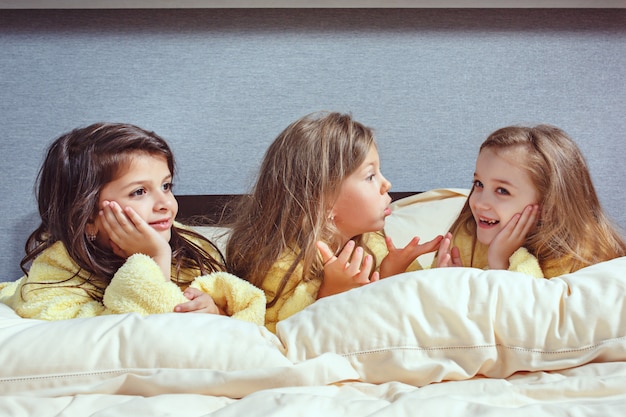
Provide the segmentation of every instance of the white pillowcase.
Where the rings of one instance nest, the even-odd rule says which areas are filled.
[[[171,313],[143,317],[137,314],[124,314],[48,322],[20,318],[6,305],[0,303],[0,386],[3,395],[18,394],[24,395],[55,396],[95,393],[106,393],[150,396],[165,393],[198,393],[239,398],[258,390],[273,387],[324,384],[357,377],[355,371],[345,359],[337,355],[324,355],[296,366],[284,356],[283,349],[277,338],[263,327],[238,320],[214,315],[186,313]]]
[[[395,201],[391,205],[392,214],[385,221],[385,233],[391,237],[396,247],[404,247],[414,236],[418,236],[423,244],[439,235],[444,235],[448,230],[460,212],[466,200],[470,190],[464,189],[437,189],[428,191]],[[417,258],[423,268],[430,267],[434,258],[434,253],[428,253]]]
[[[441,268],[403,274],[334,296],[322,299],[293,316],[278,323],[277,334],[287,349],[287,356],[294,362],[303,361],[328,352],[338,353],[349,359],[363,380],[374,383],[397,381],[420,386],[439,381],[468,379],[477,375],[502,378],[519,371],[553,370],[573,367],[590,362],[626,361],[626,256],[589,267],[559,278],[539,279],[510,271],[463,268]]]
[[[225,255],[226,244],[229,237],[229,233],[230,229],[225,227],[211,226],[193,226],[194,230],[202,235],[210,241]]]

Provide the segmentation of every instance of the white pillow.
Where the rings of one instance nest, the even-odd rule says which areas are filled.
[[[135,314],[112,315],[50,322],[20,318],[6,305],[0,303],[0,387],[3,395],[59,396],[92,393],[106,393],[150,396],[165,393],[198,393],[239,398],[261,389],[280,386],[325,384],[357,377],[355,371],[345,359],[337,355],[327,355],[295,366],[284,355],[282,346],[276,337],[263,327],[221,316],[188,313],[142,316]]]
[[[466,200],[470,190],[448,188],[450,189],[435,189],[394,201],[390,206],[392,213],[386,220],[384,229],[386,234],[391,237],[396,247],[404,247],[414,236],[418,236],[423,244],[439,235],[444,235],[448,230],[460,212]],[[423,267],[430,267],[434,258],[434,252],[420,256],[418,260]]]
[[[626,361],[626,256],[595,265],[558,278],[540,279],[509,271],[465,268],[445,268],[407,273],[337,295],[321,299],[297,314],[277,324],[277,334],[287,349],[287,356],[295,362],[307,360],[327,352],[335,352],[349,359],[364,381],[375,383],[398,381],[420,386],[439,381],[468,379],[477,375],[504,378],[518,371],[554,370],[573,367],[589,362]]]
[[[215,245],[216,245],[223,255],[225,255],[226,244],[229,236],[230,229],[225,227],[213,226],[192,226],[193,230],[201,234]]]

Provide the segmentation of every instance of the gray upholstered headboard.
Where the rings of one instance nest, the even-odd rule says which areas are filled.
[[[492,130],[510,124],[552,123],[564,129],[579,143],[587,158],[601,199],[611,216],[625,229],[626,127],[626,9],[380,9],[208,9],[0,10],[0,138],[2,142],[0,195],[0,281],[19,278],[19,263],[27,235],[37,223],[37,214],[32,189],[45,146],[62,132],[97,121],[124,121],[157,131],[171,143],[179,162],[175,190],[178,195],[237,194],[246,192],[268,144],[294,119],[316,110],[347,111],[377,131],[383,171],[398,192],[446,187],[469,187],[478,146]]]
[[[222,195],[177,195],[176,197],[180,208],[176,219],[186,224],[199,225],[210,225],[217,224],[224,219],[232,212],[232,205],[242,194],[224,194]],[[419,193],[420,192],[390,192],[389,194],[393,201]]]

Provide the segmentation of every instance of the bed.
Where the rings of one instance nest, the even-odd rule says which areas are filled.
[[[551,280],[535,279],[518,273],[464,268],[435,269],[398,275],[339,295],[322,299],[303,311],[279,323],[276,335],[249,323],[218,316],[169,314],[146,316],[129,314],[52,322],[22,319],[6,306],[0,304],[0,416],[54,416],[386,416],[625,416],[626,408],[626,258],[618,258]],[[466,198],[467,190],[437,189],[395,200],[385,231],[399,244],[418,233],[424,240],[446,230]],[[216,227],[197,226],[202,233],[216,237]],[[432,258],[425,256],[419,259],[426,266]]]

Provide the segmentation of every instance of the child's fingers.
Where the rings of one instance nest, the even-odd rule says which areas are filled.
[[[452,266],[463,267],[459,248],[455,246],[451,250],[451,252]]]
[[[131,224],[129,217],[126,215],[119,204],[113,201],[109,205],[110,211],[119,225],[125,230],[127,230]]]
[[[437,259],[437,267],[440,268],[446,267],[450,266],[451,259],[451,255],[448,253],[440,253]]]
[[[183,313],[187,312],[194,311],[198,308],[197,307],[198,302],[194,300],[179,304],[174,307],[174,312],[178,312]]]
[[[422,254],[432,252],[436,250],[441,243],[444,238],[440,235],[439,235],[433,239],[432,240],[421,245],[420,246],[420,250]]]
[[[517,219],[511,232],[512,237],[517,240],[524,240],[529,232],[536,222],[537,214],[538,209],[536,205],[529,205],[519,214]]]
[[[120,246],[116,244],[113,240],[109,240],[109,243],[113,253],[120,257],[124,258],[128,256],[121,248]]]
[[[192,287],[188,287],[184,292],[183,295],[190,300],[194,300],[205,293],[203,292],[197,288]]]
[[[116,202],[113,201],[109,202],[105,202],[100,213],[102,217],[104,226],[112,237],[116,236],[120,236],[123,234],[127,234],[131,228],[131,223],[127,216]]]
[[[360,270],[354,276],[354,281],[358,284],[364,285],[370,282],[370,274],[373,264],[373,257],[370,255],[366,255],[363,260]],[[359,247],[358,249],[363,249]]]
[[[389,236],[385,236],[385,241],[388,252],[392,252],[397,250],[394,244],[393,243],[392,238]]]
[[[364,262],[364,252],[363,248],[359,246],[355,248],[351,255],[350,261],[346,263],[344,267],[348,274],[352,276],[358,274],[362,271],[362,265]],[[368,254],[365,259],[369,256]]]
[[[99,213],[100,218],[101,217],[103,224],[108,225],[112,227],[118,224],[117,218],[109,201],[105,201]]]
[[[442,239],[439,246],[437,257],[437,267],[441,268],[442,267],[448,267],[451,260],[450,252],[451,240],[451,235],[448,233],[445,238]]]
[[[190,287],[184,291],[183,295],[190,300],[190,301],[176,305],[174,309],[175,312],[187,312],[197,310],[199,302],[197,300],[202,293],[199,289]]]
[[[187,313],[200,312],[204,312],[212,314],[216,314],[217,309],[211,309],[210,306],[203,302],[202,303],[202,299],[198,298],[178,305],[174,308],[174,312]]]
[[[447,234],[446,237],[441,240],[439,244],[439,253],[447,253],[450,251],[451,243],[452,243],[451,236],[450,234]]]
[[[126,207],[122,213],[127,220],[130,220],[130,222],[127,221],[128,227],[130,231],[138,230],[143,231],[151,229],[149,225],[135,210],[130,207]]]
[[[119,235],[124,233],[123,229],[111,207],[109,205],[105,205],[98,214],[100,218],[101,223],[111,240],[119,240]]]
[[[513,236],[518,239],[522,239],[526,235],[528,228],[528,222],[530,215],[531,207],[525,207],[523,211],[521,212],[518,220],[513,231]]]
[[[405,247],[404,249],[412,248],[416,248],[419,245],[420,239],[418,236],[414,236]]]
[[[326,243],[321,241],[315,242],[322,259],[322,263],[325,265],[327,264],[336,258],[334,254]]]
[[[537,223],[538,215],[538,205],[533,205],[526,208],[525,209],[520,220],[523,226],[522,231],[523,237],[525,238],[535,225]]]
[[[201,312],[213,314],[218,314],[219,310],[211,296],[195,288],[189,288],[183,293],[190,301],[175,306],[174,311],[183,313],[188,312]]]
[[[504,238],[511,238],[514,234],[517,226],[518,226],[521,215],[522,214],[519,213],[515,214],[498,234],[499,235],[500,235]]]
[[[348,241],[337,257],[337,261],[342,265],[346,265],[349,263],[355,249],[355,242],[352,240]]]

